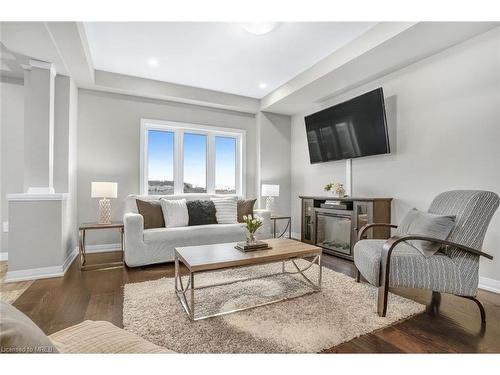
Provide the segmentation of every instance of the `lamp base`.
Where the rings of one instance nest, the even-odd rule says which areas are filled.
[[[266,197],[266,210],[269,210],[272,215],[275,208],[274,201],[274,197],[272,197],[268,196],[270,197]]]
[[[108,198],[104,198],[100,200],[99,199],[98,214],[98,223],[101,224],[111,224],[111,202]]]

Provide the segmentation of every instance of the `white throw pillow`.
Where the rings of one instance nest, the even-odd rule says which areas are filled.
[[[186,203],[186,199],[170,200],[164,199],[160,199],[163,214],[166,228],[179,227],[188,226],[189,220],[188,210]]]
[[[238,196],[229,196],[231,197],[214,198],[210,198],[214,203],[216,210],[216,216],[218,224],[230,224],[237,223],[237,204]]]

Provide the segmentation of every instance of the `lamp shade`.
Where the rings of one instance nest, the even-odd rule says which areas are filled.
[[[91,187],[91,197],[94,198],[117,198],[117,183],[113,182],[92,182]]]
[[[262,196],[271,197],[278,197],[279,195],[279,185],[263,184],[262,185],[261,190],[261,194]]]

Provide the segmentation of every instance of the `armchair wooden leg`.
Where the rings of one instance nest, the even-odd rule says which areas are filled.
[[[480,311],[481,321],[482,324],[486,323],[486,317],[484,308],[480,301],[475,298],[476,297],[468,296],[462,296],[460,297],[465,298],[474,301],[478,307]]]
[[[427,307],[426,311],[431,315],[434,316],[438,314],[439,312],[440,307],[441,303],[441,294],[440,292],[432,291],[432,295],[430,303]]]
[[[356,275],[355,279],[358,284],[360,281],[360,273],[359,269],[356,269]]]
[[[381,285],[378,289],[378,296],[377,311],[379,316],[384,317],[386,316],[388,297],[388,286],[386,285]]]

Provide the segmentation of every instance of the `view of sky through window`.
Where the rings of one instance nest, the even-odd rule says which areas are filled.
[[[236,194],[236,139],[234,138],[217,136],[215,138],[215,188],[217,193]]]
[[[186,133],[184,135],[184,150],[183,148],[184,156],[184,193],[196,192],[205,193],[206,191],[206,167],[207,137],[206,135]]]
[[[148,194],[174,194],[174,146],[176,133],[172,131],[156,130],[148,130]],[[183,136],[183,192],[190,193],[202,193],[207,192],[207,159],[208,135],[185,132]],[[211,177],[215,184],[215,192],[219,194],[236,194],[236,186],[237,138],[226,136],[212,136],[214,140],[215,149],[213,155],[209,158],[210,162],[215,164],[215,175]]]
[[[173,178],[174,160],[174,132],[152,130],[148,130],[148,190],[150,194],[173,194],[174,192]]]

